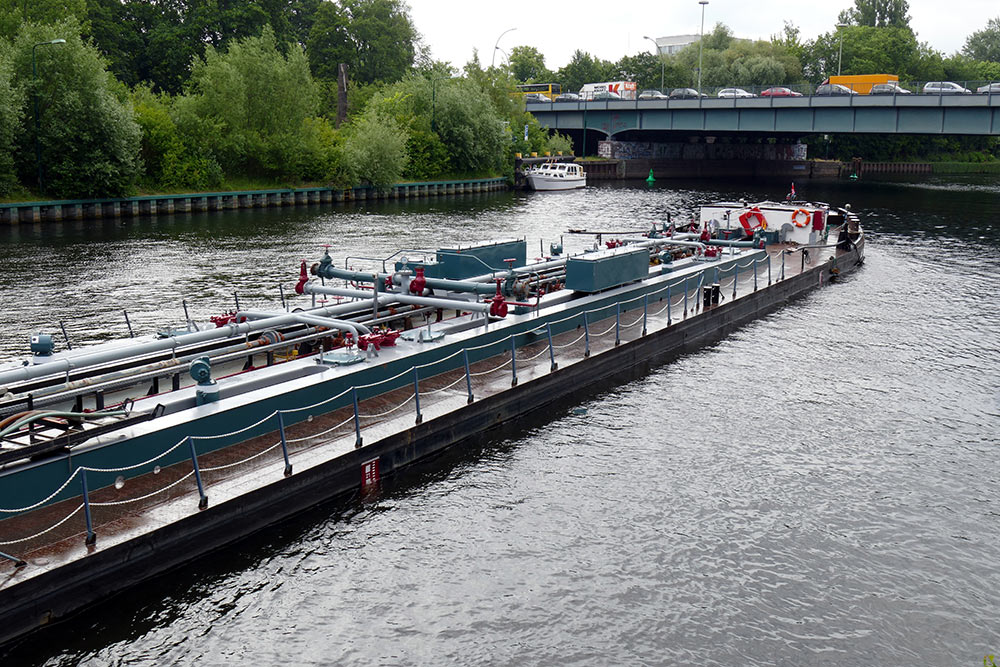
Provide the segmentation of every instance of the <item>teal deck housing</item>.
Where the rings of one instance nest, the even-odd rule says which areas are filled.
[[[435,261],[421,262],[412,261],[395,263],[396,271],[406,268],[412,270],[419,266],[425,267],[425,277],[460,280],[489,273],[495,270],[505,270],[511,266],[511,259],[514,267],[525,266],[527,257],[526,240],[514,240],[491,241],[475,244],[438,248]]]
[[[649,251],[644,248],[633,248],[623,247],[567,258],[565,288],[590,293],[597,292],[633,282],[645,278],[649,272]]]

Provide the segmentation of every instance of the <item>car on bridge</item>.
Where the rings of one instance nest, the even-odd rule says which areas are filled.
[[[563,93],[556,97],[554,101],[557,102],[577,102],[582,100],[582,98],[579,94],[573,93]]]
[[[824,84],[816,87],[813,95],[820,96],[848,96],[858,94],[858,92],[840,84]]]
[[[705,94],[700,94],[697,90],[690,88],[674,88],[669,95],[669,99],[697,99],[708,96]]]
[[[611,91],[598,91],[592,94],[591,100],[621,100],[623,99],[621,95],[615,92]]]
[[[717,95],[718,98],[726,98],[730,99],[737,98],[752,98],[757,96],[741,88],[724,88],[719,91]]]
[[[911,91],[901,87],[895,82],[888,82],[890,83],[877,84],[873,85],[869,93],[871,95],[907,95],[912,94]]]
[[[945,95],[971,94],[970,90],[961,86],[956,83],[948,81],[940,82],[929,82],[924,85],[922,94]]]
[[[524,96],[525,101],[529,103],[547,103],[552,101],[549,97],[542,93],[526,93]]]
[[[993,82],[977,88],[977,93],[983,93],[1000,94],[1000,82]]]
[[[643,90],[638,96],[638,100],[664,100],[668,99],[668,95],[663,94],[660,90]]]
[[[794,91],[786,87],[775,86],[766,89],[760,93],[760,97],[801,97],[802,93]]]

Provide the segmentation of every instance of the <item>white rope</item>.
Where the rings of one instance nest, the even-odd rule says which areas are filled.
[[[200,467],[201,472],[210,472],[235,467],[246,463],[262,456],[276,449],[281,444],[280,441],[267,448],[240,461],[211,467]]]
[[[4,546],[22,543],[35,539],[59,527],[67,521],[82,509],[85,506],[81,503],[80,505],[62,520],[50,527],[34,535],[16,540],[0,542],[0,546]]]
[[[447,390],[453,387],[460,382],[465,379],[464,374],[450,384],[440,388],[431,390],[427,390],[421,393],[426,394],[432,394],[442,392]]]
[[[394,376],[377,382],[361,385],[356,385],[353,389],[361,389],[373,387],[386,383],[393,381],[405,375],[412,373],[412,368],[406,370],[401,372]]]
[[[299,438],[286,438],[286,443],[292,443],[301,442],[314,439],[325,435],[345,425],[354,419],[353,414],[343,421],[326,430]]]
[[[591,336],[595,336],[598,337],[603,336],[614,330],[616,325],[612,324],[610,327],[602,332],[598,333],[590,333]]]
[[[119,501],[99,502],[90,502],[91,506],[96,507],[115,506],[128,504],[145,500],[161,493],[179,484],[194,475],[194,470],[193,470],[169,485],[145,495],[131,499]]]
[[[252,424],[247,426],[227,433],[208,436],[189,436],[194,440],[210,440],[231,437],[247,431],[256,427],[264,423],[275,416],[276,412],[273,412]]]
[[[398,405],[386,411],[381,413],[371,414],[358,414],[359,418],[378,418],[383,417],[392,413],[398,410],[406,405],[413,400],[414,396],[415,395],[411,395]]]
[[[536,354],[529,357],[524,358],[523,361],[531,361],[539,357],[548,352],[548,345],[541,350],[541,351]]]
[[[577,343],[584,338],[585,334],[581,334],[575,339],[567,343],[559,345],[553,345],[554,348],[559,349],[563,349],[571,346]]]
[[[123,472],[146,466],[174,451],[187,441],[187,436],[170,448],[152,458],[140,463],[118,468],[95,468],[84,466],[80,466],[77,470],[84,470],[89,472],[106,473],[114,473]]]
[[[285,414],[306,411],[322,406],[338,399],[344,396],[352,390],[348,389],[336,395],[324,400],[311,405],[279,411]]]
[[[499,365],[491,369],[485,371],[475,372],[470,372],[470,376],[477,377],[487,375],[501,369],[510,363],[510,359],[508,359]]]
[[[32,505],[26,507],[14,509],[0,509],[0,512],[5,513],[17,513],[24,512],[35,509],[47,503],[64,490],[75,477],[81,468],[77,468],[60,487],[44,499]]]

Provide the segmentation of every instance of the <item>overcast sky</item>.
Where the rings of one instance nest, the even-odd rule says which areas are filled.
[[[514,0],[457,2],[453,0],[409,0],[412,19],[434,58],[461,68],[477,48],[484,67],[490,64],[498,38],[507,28],[517,28],[500,39],[496,58],[501,61],[514,45],[534,46],[544,54],[546,66],[554,71],[567,63],[577,48],[614,63],[624,55],[632,55],[653,47],[643,36],[657,37],[699,33],[702,8],[696,0],[627,0],[616,2],[605,0]],[[711,0],[705,7],[705,31],[709,31],[716,22],[726,23],[737,37],[767,39],[783,30],[784,21],[790,20],[800,28],[803,39],[811,39],[834,28],[840,10],[854,6],[853,0],[810,2],[806,0]],[[948,55],[960,50],[969,34],[985,27],[988,20],[1000,16],[1000,0],[909,0],[911,24],[919,40]]]

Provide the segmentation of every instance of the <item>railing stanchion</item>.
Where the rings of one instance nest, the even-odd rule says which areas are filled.
[[[188,436],[188,441],[191,453],[192,463],[199,494],[199,509],[205,509],[208,504],[208,499],[205,493],[197,458],[197,454],[193,436]]]
[[[688,308],[688,291],[689,293],[688,277],[685,277],[684,282],[684,305],[683,316],[685,320],[687,318]]]
[[[768,286],[772,286],[772,259],[770,255],[767,256],[768,280]]]
[[[780,280],[784,281],[785,277],[785,252],[783,249],[781,252],[781,265]]]
[[[287,477],[292,474],[292,466],[289,459],[284,421],[282,412],[280,411],[276,411],[278,422],[280,439],[285,466],[284,471],[284,476]]]
[[[20,568],[26,566],[27,562],[23,560],[0,551],[0,558],[4,558],[13,562],[15,568]]]
[[[586,310],[583,313],[585,340],[585,347],[584,358],[588,358],[590,355],[590,348],[589,327],[588,314]]]
[[[643,323],[642,334],[643,336],[647,335],[648,304],[648,294],[643,294],[643,306],[644,310],[643,315]]]
[[[516,334],[511,334],[511,362],[512,374],[511,385],[512,387],[516,386],[518,382],[516,364]]]
[[[96,535],[93,529],[92,517],[89,499],[89,491],[87,481],[86,469],[80,468],[83,495],[85,519],[86,523],[86,530],[85,545],[92,545],[96,543]]]
[[[621,311],[620,302],[616,302],[616,312],[615,335],[615,346],[620,346],[620,315]]]
[[[471,404],[474,400],[471,383],[471,374],[468,356],[468,350],[463,348],[463,357],[464,363],[468,397],[467,402]]]
[[[739,268],[738,264],[734,264],[734,276],[733,291],[732,298],[735,299],[737,295],[738,272]]]
[[[671,326],[672,322],[671,311],[671,303],[672,299],[670,286],[668,284],[667,289],[667,327]]]
[[[558,364],[555,362],[554,355],[554,348],[552,335],[551,328],[551,322],[546,324],[550,356],[550,371],[554,371],[558,368]]]
[[[419,390],[419,370],[417,366],[413,366],[413,370],[414,394],[416,410],[416,416],[415,423],[418,425],[422,423],[423,419],[420,407]]]
[[[357,388],[352,386],[352,395],[354,415],[353,415],[356,434],[356,439],[355,448],[359,448],[362,446],[363,442],[360,425],[359,404],[357,392]]]
[[[753,262],[754,273],[753,278],[753,289],[755,293],[758,288],[758,268],[759,264],[756,258]]]

